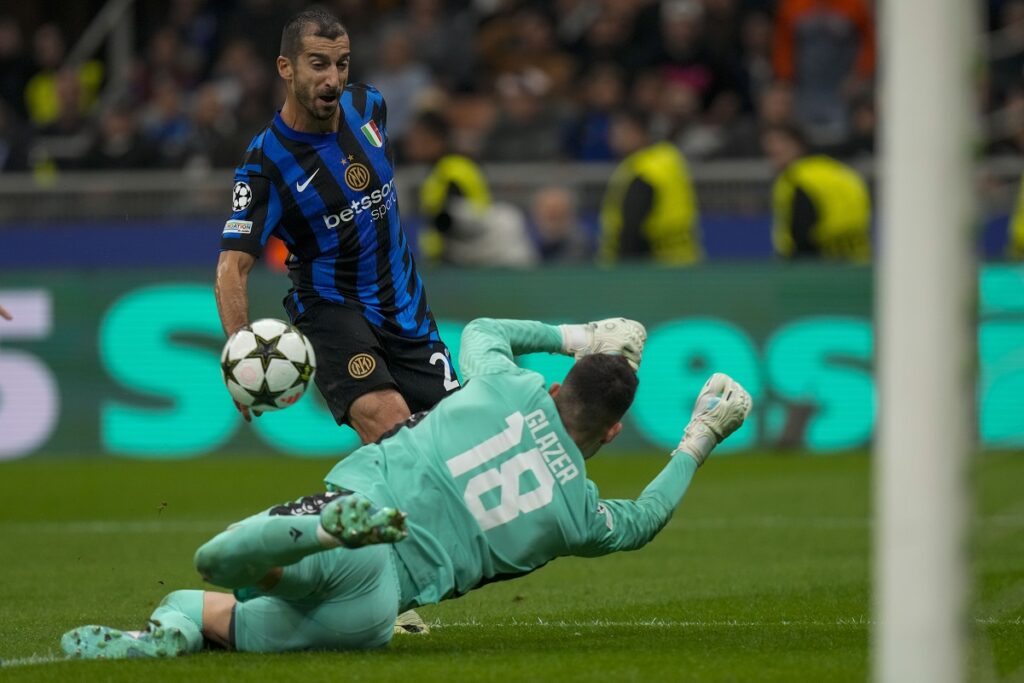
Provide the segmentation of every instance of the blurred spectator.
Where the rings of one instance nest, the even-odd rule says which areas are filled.
[[[404,25],[394,25],[385,30],[380,46],[373,62],[374,66],[366,75],[366,80],[374,85],[383,95],[387,104],[387,125],[389,134],[398,140],[404,135],[416,110],[433,85],[430,73],[424,65],[414,61],[409,31]]]
[[[793,83],[795,89],[798,118],[816,144],[836,144],[844,141],[849,131],[847,106],[852,99],[869,91],[875,70],[875,33],[874,22],[867,0],[780,0],[774,35],[774,65],[777,78]]]
[[[780,126],[766,129],[763,138],[766,154],[778,173],[773,189],[773,243],[778,254],[787,259],[815,258],[863,263],[870,260],[871,252],[870,238],[871,204],[866,183],[853,169],[827,156],[808,154],[808,146],[800,130],[794,127]]]
[[[14,115],[24,120],[27,115],[24,94],[31,73],[32,65],[25,51],[23,34],[19,25],[12,17],[0,17],[0,98],[10,106]]]
[[[100,117],[99,133],[81,159],[81,166],[88,169],[107,170],[122,170],[151,167],[157,164],[157,150],[140,134],[138,118],[135,112],[126,104],[118,103],[106,109]]]
[[[29,153],[31,138],[31,132],[25,127],[14,113],[13,107],[4,100],[0,100],[0,172],[20,172],[29,170]]]
[[[694,263],[702,257],[697,222],[697,201],[684,158],[675,146],[665,141],[652,143],[645,116],[637,111],[616,113],[612,128],[612,144],[617,154],[624,158],[610,179],[601,210],[601,236],[600,255],[603,262],[649,259],[661,264],[682,265]]]
[[[190,71],[205,77],[205,71],[210,65],[220,32],[217,15],[206,0],[171,0],[165,23],[176,31],[183,55],[181,60],[190,66]]]
[[[663,84],[652,126],[656,138],[666,138],[674,143],[687,158],[699,158],[711,155],[723,144],[722,136],[723,130],[710,115],[704,117],[701,113],[701,101],[699,93],[691,84],[684,80],[671,80]]]
[[[741,56],[739,64],[739,75],[740,87],[746,99],[745,106],[752,107],[760,100],[765,90],[769,88],[774,81],[774,75],[772,61],[772,40],[773,26],[771,16],[765,12],[751,11],[743,16],[741,32]]]
[[[171,82],[182,88],[192,88],[198,81],[202,65],[195,60],[196,55],[194,51],[186,50],[182,44],[178,33],[173,27],[163,26],[151,36],[146,46],[145,59],[136,65],[133,76],[132,90],[137,98],[144,101],[154,97],[157,89],[161,83]]]
[[[238,149],[246,149],[249,135],[239,135],[232,114],[224,107],[219,89],[214,83],[206,83],[199,88],[194,97],[190,114],[190,120],[186,137],[183,143],[182,157],[186,168],[224,168],[233,166],[238,160]]]
[[[477,34],[477,43],[481,64],[492,79],[507,74],[538,73],[542,74],[549,90],[556,93],[563,93],[575,70],[575,64],[571,57],[559,49],[556,38],[555,28],[550,17],[537,6],[525,5],[509,12],[501,14],[484,23]]]
[[[591,262],[593,251],[582,222],[579,218],[576,197],[572,191],[564,187],[547,187],[536,192],[532,199],[530,209],[530,221],[533,228],[541,260],[545,264],[578,264]]]
[[[420,251],[427,259],[460,266],[526,266],[535,263],[536,257],[521,213],[509,205],[493,202],[487,183],[479,166],[468,157],[451,153],[449,145],[450,127],[441,115],[429,111],[417,117],[406,139],[406,156],[411,162],[431,164],[431,169],[420,190],[420,214],[428,224],[420,235]]]
[[[86,132],[88,121],[85,115],[86,108],[80,81],[75,70],[68,68],[63,68],[55,73],[52,81],[56,107],[55,116],[45,125],[39,127],[40,134],[50,136],[73,136]]]
[[[777,82],[766,87],[762,92],[756,104],[756,117],[748,117],[733,128],[727,142],[717,156],[724,158],[754,158],[762,156],[764,152],[761,137],[764,129],[782,126],[792,126],[796,124],[793,91],[787,83]]]
[[[660,68],[665,79],[689,87],[697,94],[702,108],[714,108],[716,100],[724,96],[736,97],[736,68],[728,61],[718,58],[709,50],[705,41],[703,5],[696,0],[666,0],[660,4],[658,41],[655,49],[649,60],[649,64]]]
[[[850,122],[850,134],[846,144],[837,149],[837,154],[845,158],[870,158],[874,156],[877,117],[874,100],[869,93],[856,99],[851,105]]]
[[[647,69],[634,74],[630,88],[629,107],[643,112],[655,112],[660,106],[665,81],[660,70],[654,69]]]
[[[603,61],[619,64],[628,69],[636,68],[643,63],[642,51],[637,48],[646,44],[644,40],[632,41],[635,15],[626,2],[603,2],[595,16],[589,17],[590,21],[579,40],[571,46],[579,64],[590,64]],[[590,3],[595,7],[599,3]]]
[[[622,106],[625,86],[622,71],[613,63],[600,63],[591,67],[583,77],[580,108],[568,127],[566,145],[566,153],[570,158],[585,161],[607,161],[615,158],[610,143],[611,113]]]
[[[737,48],[741,45],[741,32],[744,26],[740,14],[739,0],[702,0],[704,16],[702,33],[708,52],[714,61],[718,63],[726,63],[735,62],[738,58]]]
[[[490,161],[508,162],[558,159],[560,153],[563,126],[561,114],[548,99],[550,84],[546,75],[542,71],[533,70],[518,74],[506,74],[498,78],[496,85],[498,93],[498,117],[484,143],[483,157]]]
[[[66,83],[61,86],[66,90],[59,94],[57,74],[65,58],[65,42],[60,30],[54,24],[44,24],[37,29],[33,37],[33,52],[35,72],[26,85],[24,97],[31,123],[37,128],[43,128],[53,123],[61,115],[67,115],[66,101],[61,102],[61,95],[67,95]],[[81,113],[89,110],[95,101],[103,76],[102,66],[97,62],[91,61],[70,69],[78,82],[78,98],[77,109]]]
[[[284,100],[283,93],[273,94],[273,85],[283,89],[283,80],[272,76],[274,72],[263,67],[256,49],[250,40],[241,38],[229,40],[224,46],[212,70],[212,79],[219,89],[221,101],[235,113],[237,125],[240,132],[250,137],[266,125],[266,110],[280,108]]]
[[[434,81],[450,91],[466,90],[472,86],[472,75],[476,66],[476,58],[474,48],[474,34],[475,24],[470,12],[466,10],[450,13],[445,12],[445,0],[411,0],[407,5],[407,16],[410,44],[415,53],[415,58],[430,69]]]
[[[158,150],[164,165],[181,165],[188,140],[192,133],[191,124],[185,111],[183,99],[184,95],[180,87],[174,80],[167,78],[156,83],[152,98],[142,113],[141,120],[143,136]]]
[[[1008,0],[997,14],[999,21],[999,30],[990,38],[990,76],[994,99],[998,103],[1004,103],[1012,91],[1020,88],[1024,83],[1024,0]]]
[[[295,12],[301,9],[304,4],[291,0],[238,0],[234,5],[234,11],[228,14],[224,21],[223,34],[227,41],[244,40],[255,48],[255,63],[261,65],[274,64],[280,50],[281,30]],[[338,16],[351,32],[356,27],[349,25],[350,18],[346,12],[339,11]]]

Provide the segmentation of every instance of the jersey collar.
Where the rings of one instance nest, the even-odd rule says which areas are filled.
[[[275,114],[273,122],[274,128],[286,137],[293,140],[313,144],[320,144],[332,141],[336,138],[338,132],[318,133],[310,133],[297,131],[289,127],[284,121],[281,116],[280,109]]]

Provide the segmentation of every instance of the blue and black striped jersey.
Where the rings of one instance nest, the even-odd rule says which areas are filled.
[[[278,112],[270,125],[253,138],[236,173],[232,194],[232,213],[222,232],[221,250],[241,250],[259,257],[271,233],[283,240],[289,249],[288,267],[293,286],[285,299],[285,308],[293,320],[307,308],[323,299],[359,308],[370,324],[403,337],[438,339],[437,329],[400,220],[392,148],[387,136],[385,102],[378,90],[363,84],[347,85],[339,102],[342,113],[339,131],[325,134],[304,133],[288,128]]]

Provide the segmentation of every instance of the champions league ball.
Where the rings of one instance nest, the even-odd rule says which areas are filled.
[[[279,320],[266,318],[258,320],[237,330],[225,344],[221,357],[221,366],[224,380],[229,392],[238,403],[259,411],[272,411],[286,408],[299,400],[314,377],[316,361],[313,347],[305,336],[295,327]]]

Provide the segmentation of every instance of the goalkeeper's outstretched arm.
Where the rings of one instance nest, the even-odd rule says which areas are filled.
[[[750,396],[740,384],[725,374],[715,373],[703,387],[682,437],[669,462],[636,500],[603,500],[598,498],[596,485],[588,481],[588,503],[590,507],[586,537],[573,553],[584,556],[597,556],[620,550],[637,549],[649,542],[667,524],[686,491],[697,469],[707,458],[714,447],[740,427],[751,410],[752,404]]]
[[[469,323],[463,331],[460,354],[460,371],[465,380],[478,375],[506,372],[516,368],[514,361],[515,356],[541,352],[566,354],[577,358],[594,353],[622,354],[636,369],[640,363],[646,332],[640,323],[622,318],[616,318],[583,324],[554,326],[535,321],[479,318]]]

